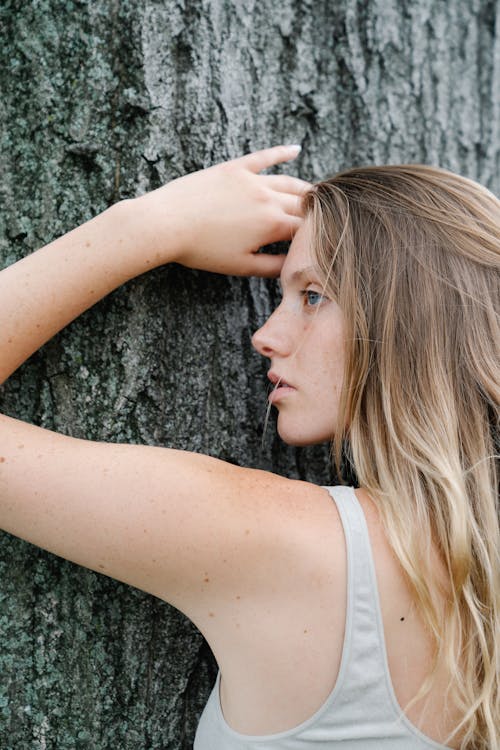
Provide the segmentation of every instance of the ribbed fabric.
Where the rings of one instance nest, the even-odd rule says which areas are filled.
[[[267,735],[245,735],[232,730],[223,717],[219,695],[220,673],[200,719],[193,750],[324,750],[337,747],[343,750],[444,750],[445,746],[426,737],[405,718],[397,702],[392,686],[387,661],[375,570],[365,516],[352,487],[335,486],[326,488],[336,503],[343,526],[346,542],[348,579],[345,635],[340,670],[334,688],[320,709],[306,721],[286,731]]]

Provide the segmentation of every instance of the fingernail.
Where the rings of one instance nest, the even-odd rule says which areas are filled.
[[[298,154],[302,149],[301,145],[295,144],[291,145],[290,144],[287,148],[292,151],[296,152]]]

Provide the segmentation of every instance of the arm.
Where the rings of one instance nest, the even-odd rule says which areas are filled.
[[[217,602],[222,607],[233,591],[242,594],[248,589],[262,589],[275,583],[268,572],[288,550],[287,568],[292,566],[299,534],[296,519],[311,512],[310,497],[317,488],[258,470],[244,469],[204,455],[157,447],[93,442],[61,435],[2,415],[0,419],[0,515],[3,529],[64,558],[137,587],[172,603],[200,626],[200,621]]]
[[[0,417],[0,516],[3,529],[66,558],[136,586],[173,603],[200,625],[215,600],[221,605],[236,588],[270,585],[267,564],[293,547],[291,525],[312,490],[264,472],[241,469],[204,456],[161,448],[106,444],[69,438],[7,417]],[[125,280],[169,260],[220,272],[278,274],[281,258],[253,254],[261,244],[289,237],[300,222],[297,197],[306,184],[287,177],[259,177],[255,172],[279,160],[277,151],[259,159],[257,154],[179,180],[134,201],[123,202],[0,274],[0,329],[2,333],[2,375],[4,380],[27,356],[64,325]]]
[[[57,332],[108,293],[128,280],[153,268],[174,261],[189,266],[216,272],[246,275],[278,275],[282,260],[279,256],[256,255],[255,251],[262,245],[289,238],[300,222],[299,196],[308,183],[287,176],[263,176],[255,173],[273,164],[292,158],[289,150],[279,147],[253,154],[176,180],[140,198],[119,203],[45,247],[0,272],[0,383],[4,382],[26,359]]]
[[[123,283],[153,266],[151,257],[127,232],[124,227],[128,206],[124,203],[115,205],[90,221],[0,272],[0,383],[4,382],[28,357],[66,325],[104,296]],[[168,262],[168,252],[164,260]]]

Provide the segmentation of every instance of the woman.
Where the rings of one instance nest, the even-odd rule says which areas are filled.
[[[121,203],[0,273],[1,382],[64,325],[129,278],[168,262],[226,274],[281,275],[283,301],[252,341],[270,363],[271,401],[278,409],[278,430],[283,440],[299,446],[332,439],[337,463],[344,443],[362,487],[323,488],[260,471],[240,468],[206,456],[162,448],[96,443],[63,436],[4,416],[0,418],[1,517],[4,529],[70,560],[130,584],[172,603],[189,617],[205,635],[219,664],[219,675],[198,727],[195,750],[343,748],[498,748],[498,552],[497,485],[494,432],[498,424],[498,331],[500,204],[487,190],[470,181],[438,169],[420,166],[357,168],[314,186],[294,177],[259,174],[263,169],[295,157],[298,147],[275,147],[183,177],[145,196]],[[294,237],[287,258],[255,253],[261,245]]]

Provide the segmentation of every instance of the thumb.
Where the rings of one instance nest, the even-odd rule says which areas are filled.
[[[249,275],[261,277],[275,278],[279,276],[286,256],[286,254],[281,254],[275,255],[263,253],[258,253],[253,256],[252,267]]]

